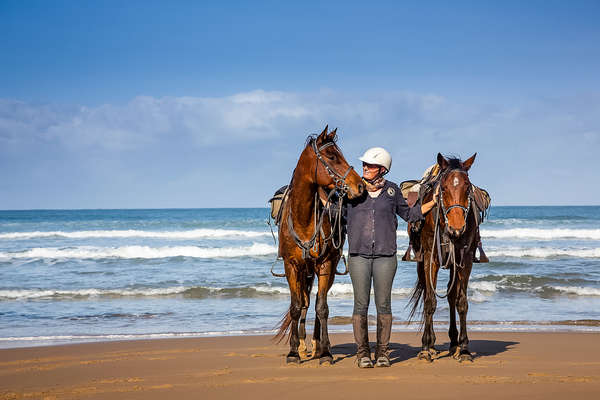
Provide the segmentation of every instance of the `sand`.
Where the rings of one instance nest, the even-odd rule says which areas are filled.
[[[420,346],[420,337],[414,333],[393,332],[392,337],[392,368],[357,369],[353,353],[355,348],[350,334],[331,335],[335,364],[330,366],[320,366],[317,360],[305,360],[298,366],[285,366],[286,345],[274,345],[267,336],[251,336],[111,342],[0,350],[0,399],[275,399],[365,399],[375,397],[379,399],[446,399],[451,398],[512,399],[520,398],[535,399],[596,399],[600,398],[600,333],[517,333],[513,332],[491,333],[473,332],[470,336],[474,361],[461,363],[448,356],[446,333],[437,333],[441,355],[431,363],[415,358]]]

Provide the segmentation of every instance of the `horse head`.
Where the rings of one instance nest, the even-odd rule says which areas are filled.
[[[328,189],[338,189],[342,194],[346,193],[350,199],[360,196],[365,188],[361,178],[348,163],[336,143],[337,136],[337,128],[328,133],[328,126],[326,126],[322,133],[315,137],[310,138],[308,144],[312,149],[312,155],[316,163],[315,180],[317,185]]]
[[[441,173],[439,197],[440,196],[439,202],[444,219],[445,227],[447,233],[453,239],[457,239],[466,231],[467,219],[471,204],[471,183],[469,179],[468,172],[472,165],[476,157],[476,153],[464,162],[457,158],[446,158],[438,152],[437,160]]]

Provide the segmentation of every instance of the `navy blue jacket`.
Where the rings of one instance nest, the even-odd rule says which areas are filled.
[[[374,199],[365,191],[361,197],[345,202],[349,251],[350,255],[361,255],[369,257],[384,256],[390,256],[395,254],[397,250],[397,232],[398,223],[396,214],[408,222],[415,222],[424,218],[421,212],[421,204],[417,203],[412,208],[408,206],[398,186],[387,180],[379,195]]]

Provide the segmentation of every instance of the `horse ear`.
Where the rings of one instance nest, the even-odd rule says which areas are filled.
[[[334,129],[334,130],[329,133],[328,139],[333,140],[335,137],[337,132],[337,128]]]
[[[437,162],[440,167],[440,170],[444,170],[448,166],[448,162],[444,156],[440,153],[438,153],[437,158]]]
[[[477,153],[474,154],[474,155],[465,161],[463,163],[463,169],[466,171],[468,171],[471,167],[475,160]]]
[[[319,143],[320,142],[321,142],[326,138],[328,130],[328,125],[326,125],[324,129],[318,137],[317,139]]]

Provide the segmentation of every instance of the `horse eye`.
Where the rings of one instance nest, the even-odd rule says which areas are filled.
[[[336,155],[334,154],[326,154],[326,157],[331,160],[335,160],[336,159]]]

